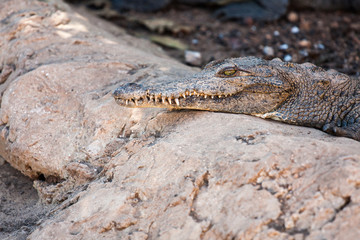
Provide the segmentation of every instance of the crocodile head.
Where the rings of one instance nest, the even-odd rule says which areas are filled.
[[[119,105],[130,107],[149,107],[204,110],[254,114],[259,114],[268,112],[280,105],[289,95],[291,91],[291,85],[281,73],[281,72],[271,66],[268,61],[253,57],[243,57],[210,62],[202,71],[182,79],[169,79],[155,83],[128,83],[119,87],[113,95]]]

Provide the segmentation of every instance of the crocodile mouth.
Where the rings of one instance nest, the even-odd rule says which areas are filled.
[[[181,109],[188,109],[214,111],[251,114],[264,113],[270,111],[283,102],[291,93],[280,87],[263,84],[249,84],[244,86],[240,84],[231,87],[227,86],[207,87],[202,88],[190,87],[179,90],[177,86],[162,84],[154,85],[148,88],[136,83],[126,83],[119,87],[112,93],[115,100],[120,106],[132,108],[158,108]],[[187,87],[193,83],[186,83]]]
[[[194,90],[187,90],[179,94],[168,96],[161,94],[162,93],[157,94],[153,94],[149,91],[145,94],[141,96],[128,96],[114,93],[114,97],[116,101],[119,105],[129,107],[153,107],[176,108],[183,108],[190,107],[189,103],[190,104],[198,103],[199,104],[207,102],[218,102],[223,100],[235,94],[208,94]]]

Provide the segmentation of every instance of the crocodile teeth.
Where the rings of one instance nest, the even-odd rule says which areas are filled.
[[[207,95],[204,95],[205,100],[207,97]]]
[[[168,101],[171,106],[172,103],[171,98],[168,98]]]
[[[138,106],[138,100],[135,99],[134,101],[136,106]]]
[[[166,103],[166,98],[164,97],[162,97],[162,102],[165,103]]]
[[[189,91],[187,91],[189,90],[185,91],[185,93],[187,96],[191,95]]]
[[[128,105],[129,100],[127,98],[125,101],[126,105]]]
[[[182,95],[183,98],[186,98],[186,94],[184,92]]]
[[[223,96],[219,95],[217,96],[220,98]]]
[[[177,98],[175,98],[176,105],[179,106],[179,99]]]
[[[211,98],[214,99],[214,95],[212,95]]]

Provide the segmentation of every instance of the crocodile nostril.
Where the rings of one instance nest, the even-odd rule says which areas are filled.
[[[142,86],[136,83],[130,82],[132,83],[127,83],[123,86],[134,87],[136,87],[137,88]]]
[[[140,90],[142,88],[141,85],[140,85],[136,83],[127,83],[123,85],[118,88],[119,89],[124,89],[128,91],[130,90],[134,91],[135,90]]]
[[[141,90],[142,88],[142,86],[136,83],[127,83],[123,85],[121,85],[114,91],[113,96],[119,96],[123,94],[126,94],[136,92]]]

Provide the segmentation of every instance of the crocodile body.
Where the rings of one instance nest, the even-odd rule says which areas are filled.
[[[334,135],[348,137],[360,141],[360,84],[359,80],[333,70],[326,71],[321,68],[309,63],[299,64],[283,62],[279,59],[268,61],[254,57],[244,57],[211,62],[200,72],[186,78],[171,81],[147,84],[128,83],[118,88],[113,95],[118,104],[128,107],[150,107],[203,110],[250,114],[263,118],[268,118],[292,124],[317,128]]]

